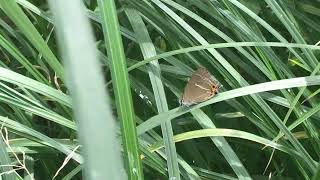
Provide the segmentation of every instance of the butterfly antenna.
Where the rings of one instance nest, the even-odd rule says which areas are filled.
[[[219,82],[217,82],[217,86],[216,84],[217,88],[216,92],[219,93],[219,89],[223,87],[223,85]]]

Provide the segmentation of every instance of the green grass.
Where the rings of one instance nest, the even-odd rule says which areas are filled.
[[[156,0],[138,1],[84,0],[84,11],[72,10],[73,5],[60,1],[63,8],[57,7],[54,13],[47,2],[43,0],[0,0],[0,117],[2,136],[0,140],[0,167],[2,179],[52,179],[59,169],[57,179],[104,179],[108,177],[114,179],[230,179],[266,179],[270,176],[276,179],[319,179],[320,142],[319,131],[320,107],[319,102],[320,82],[319,69],[320,47],[316,45],[320,40],[319,4],[315,1],[289,0],[280,1],[224,0],[219,1],[207,0]],[[180,107],[179,102],[188,79],[199,66],[204,66],[223,86],[218,94],[208,101],[189,107]],[[85,19],[79,23],[77,18],[87,16],[91,24]],[[73,17],[72,12],[82,13]],[[61,15],[64,9],[67,15]]]

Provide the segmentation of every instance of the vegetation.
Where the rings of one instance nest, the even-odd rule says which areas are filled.
[[[90,20],[92,31],[87,30],[90,23],[77,23],[82,14],[77,14],[72,2],[60,0],[45,1],[41,0],[0,0],[0,116],[1,126],[0,149],[1,179],[19,179],[122,179],[224,179],[320,179],[319,159],[320,155],[319,115],[320,53],[320,3],[313,0],[261,0],[117,0],[84,0],[84,15]],[[207,101],[188,107],[180,105],[183,90],[193,72],[201,66],[206,68],[222,86],[217,94]],[[99,65],[94,64],[95,57],[99,57]]]

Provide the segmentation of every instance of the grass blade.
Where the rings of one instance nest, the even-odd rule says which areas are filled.
[[[149,36],[148,32],[145,25],[142,20],[137,11],[131,9],[127,9],[126,12],[129,19],[134,30],[137,35],[137,40],[139,43],[141,50],[145,59],[156,55],[156,51]],[[175,145],[173,141],[173,132],[171,122],[163,122],[161,126],[167,159],[169,178],[172,179],[180,180],[180,174],[178,164],[178,162]],[[161,72],[159,64],[157,60],[150,62],[150,66],[147,66],[151,83],[156,101],[157,108],[159,113],[168,111],[168,107],[164,89],[161,79]]]
[[[126,166],[127,167],[128,179],[132,180],[135,179],[143,179],[143,174],[141,165],[140,158],[138,151],[138,144],[135,123],[135,117],[133,107],[129,80],[125,58],[120,34],[118,21],[117,16],[116,8],[113,0],[98,0],[98,4],[100,9],[103,27],[105,42],[108,49],[108,54],[111,59],[110,68],[112,76],[113,81],[113,85],[115,92],[115,99],[118,113],[121,123],[122,135]]]
[[[108,104],[109,100],[105,93],[103,78],[100,69],[95,47],[92,33],[89,22],[85,15],[84,7],[81,1],[73,1],[55,0],[49,2],[55,16],[57,24],[58,36],[59,44],[62,51],[68,76],[68,86],[71,92],[75,117],[77,121],[80,142],[83,146],[83,154],[85,158],[84,171],[85,179],[103,179],[107,176],[111,179],[124,179],[125,175],[121,157],[119,140],[116,136],[116,125],[112,116],[111,108]],[[96,131],[93,139],[92,135],[92,130]],[[107,161],[112,162],[112,164],[106,164]],[[77,32],[73,30],[78,29]]]

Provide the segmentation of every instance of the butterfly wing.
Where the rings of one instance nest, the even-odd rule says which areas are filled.
[[[214,94],[214,92],[212,92],[212,86],[215,86],[215,81],[208,71],[205,68],[201,67],[195,72],[193,74],[187,84],[184,90],[184,93],[182,99],[182,104],[188,106],[202,102],[207,100],[211,98]]]

